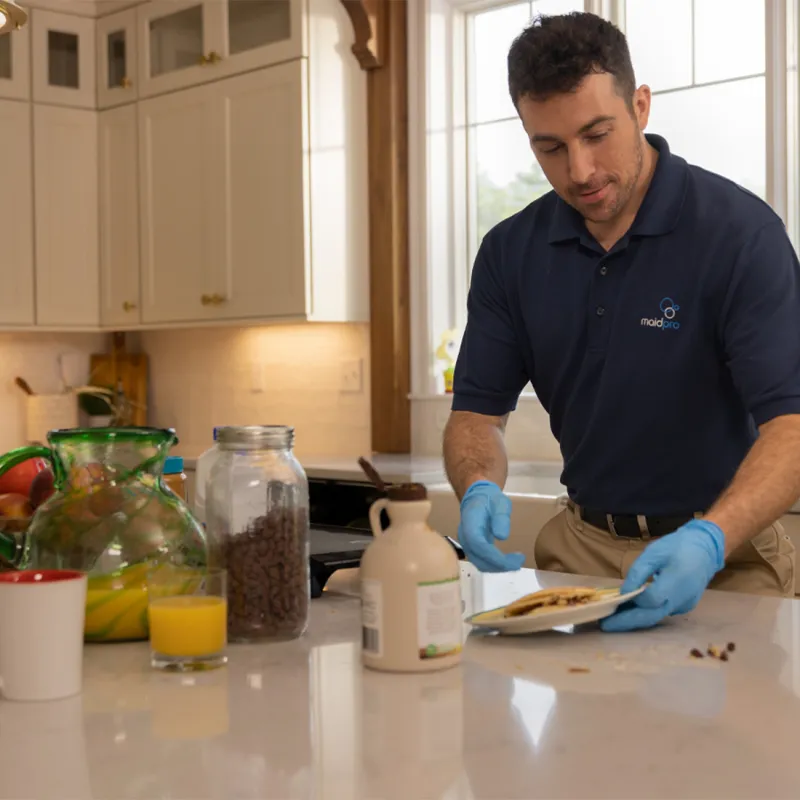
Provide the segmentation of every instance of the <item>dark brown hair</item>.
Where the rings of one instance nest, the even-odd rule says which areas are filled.
[[[508,55],[508,81],[511,98],[516,107],[521,97],[528,96],[537,100],[544,100],[555,95],[573,92],[588,75],[596,73],[610,73],[614,78],[617,92],[631,106],[636,85],[634,72],[625,35],[615,26],[597,15],[581,12],[574,12],[569,14],[556,16],[539,16],[513,42]]]

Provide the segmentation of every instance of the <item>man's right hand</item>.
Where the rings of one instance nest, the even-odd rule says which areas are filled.
[[[473,483],[468,489],[461,502],[461,520],[458,533],[459,541],[469,561],[483,572],[495,572],[514,571],[522,568],[525,558],[522,553],[503,553],[494,545],[494,540],[507,540],[510,533],[511,500],[503,493],[499,486],[489,481],[480,480]]]

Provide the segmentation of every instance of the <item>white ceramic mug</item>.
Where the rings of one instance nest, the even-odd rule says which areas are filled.
[[[87,583],[87,576],[80,571],[62,570],[28,570],[15,572],[0,573],[0,693],[7,700],[36,701],[59,699],[79,694],[82,684],[83,642]]]

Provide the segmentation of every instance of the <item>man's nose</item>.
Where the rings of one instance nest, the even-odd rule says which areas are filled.
[[[593,176],[595,169],[592,156],[588,149],[580,145],[575,145],[569,149],[568,155],[569,161],[569,175],[572,182],[577,185],[582,186],[589,184]]]

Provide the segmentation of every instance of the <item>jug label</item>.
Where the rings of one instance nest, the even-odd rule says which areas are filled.
[[[383,653],[382,645],[383,599],[381,581],[374,579],[364,579],[361,583],[362,613],[362,644],[364,651],[378,657],[382,657]]]
[[[447,656],[461,651],[462,647],[463,628],[461,610],[460,579],[456,576],[442,581],[419,583],[417,589],[418,641],[420,660]]]

